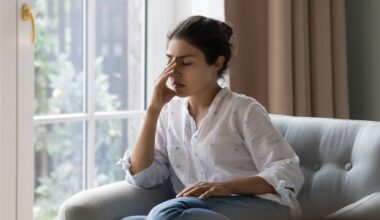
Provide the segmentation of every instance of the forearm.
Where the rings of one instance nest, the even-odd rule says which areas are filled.
[[[148,167],[153,163],[154,159],[154,145],[156,128],[158,119],[161,110],[151,109],[147,109],[146,116],[142,128],[139,134],[134,148],[131,154],[130,161],[131,164],[130,171],[132,175],[137,173],[143,170]]]
[[[274,188],[265,180],[261,177],[257,176],[251,176],[253,177],[248,177],[239,179],[226,181],[222,182],[223,185],[233,194],[240,194],[253,195],[269,193],[274,193],[276,192]]]

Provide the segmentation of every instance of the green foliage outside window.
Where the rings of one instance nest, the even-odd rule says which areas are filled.
[[[67,122],[57,124],[35,125],[35,150],[36,168],[35,191],[34,219],[43,220],[50,220],[56,217],[59,205],[70,196],[82,190],[83,172],[83,127],[86,123],[78,122]],[[35,6],[37,13],[36,17],[38,40],[35,46],[35,115],[70,113],[81,113],[85,95],[84,86],[84,73],[76,71],[67,53],[59,50],[58,35],[48,33],[48,25],[59,25],[53,21],[48,22],[46,16],[47,0],[35,0]],[[115,166],[115,162],[119,159],[124,149],[121,136],[125,124],[120,120],[101,120],[96,123],[96,164],[94,176],[95,186],[117,181],[124,177],[120,167]],[[97,57],[95,64],[96,73],[95,85],[98,101],[94,104],[110,111],[116,110],[121,104],[118,96],[109,92],[110,83],[108,75],[103,72],[103,57]],[[65,43],[65,48],[72,49],[69,39]],[[56,5],[60,1],[51,1]],[[69,11],[69,6],[64,8]]]

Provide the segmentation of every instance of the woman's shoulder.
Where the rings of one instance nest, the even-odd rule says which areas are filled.
[[[230,107],[231,106],[233,114],[237,114],[241,120],[245,122],[249,120],[256,119],[261,119],[270,120],[270,118],[267,110],[266,109],[259,101],[252,97],[246,95],[233,92],[232,92],[230,96],[231,103]]]
[[[252,97],[248,96],[247,95],[234,92],[231,92],[230,96],[229,97],[229,101],[231,105],[232,106],[238,110],[241,111],[254,110],[267,112],[266,109],[259,101]]]

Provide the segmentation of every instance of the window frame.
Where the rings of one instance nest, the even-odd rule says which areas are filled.
[[[17,109],[17,76],[18,72],[17,67],[18,63],[17,56],[19,37],[21,33],[17,34],[17,24],[20,23],[16,9],[18,9],[19,5],[18,1],[3,1],[0,10],[0,69],[0,196],[0,209],[1,217],[5,219],[16,219],[17,215],[17,153],[18,146],[17,141],[17,118],[18,114]]]
[[[96,26],[95,22],[96,4],[96,0],[84,0],[83,21],[83,58],[84,62],[83,69],[84,74],[83,89],[84,99],[82,108],[83,112],[79,113],[75,113],[44,115],[33,115],[33,127],[43,125],[76,122],[82,123],[83,155],[82,159],[83,163],[82,190],[85,190],[94,187],[95,153],[95,139],[96,121],[104,119],[127,119],[143,115],[146,109],[147,91],[146,57],[147,19],[147,4],[148,0],[143,1],[143,24],[142,32],[143,42],[142,55],[143,59],[142,66],[143,76],[141,90],[142,88],[142,93],[141,102],[144,109],[138,110],[112,111],[103,112],[101,111],[95,111],[95,90],[94,86],[95,82],[95,61],[96,57],[95,48],[96,44],[95,37]]]

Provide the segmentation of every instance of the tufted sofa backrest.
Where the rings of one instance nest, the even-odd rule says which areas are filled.
[[[380,190],[380,122],[337,119],[302,117],[270,115],[272,121],[275,126],[293,148],[300,159],[300,164],[302,171],[305,176],[305,181],[298,198],[304,213],[305,217],[319,217],[324,216],[348,204],[356,201],[367,195]]]

